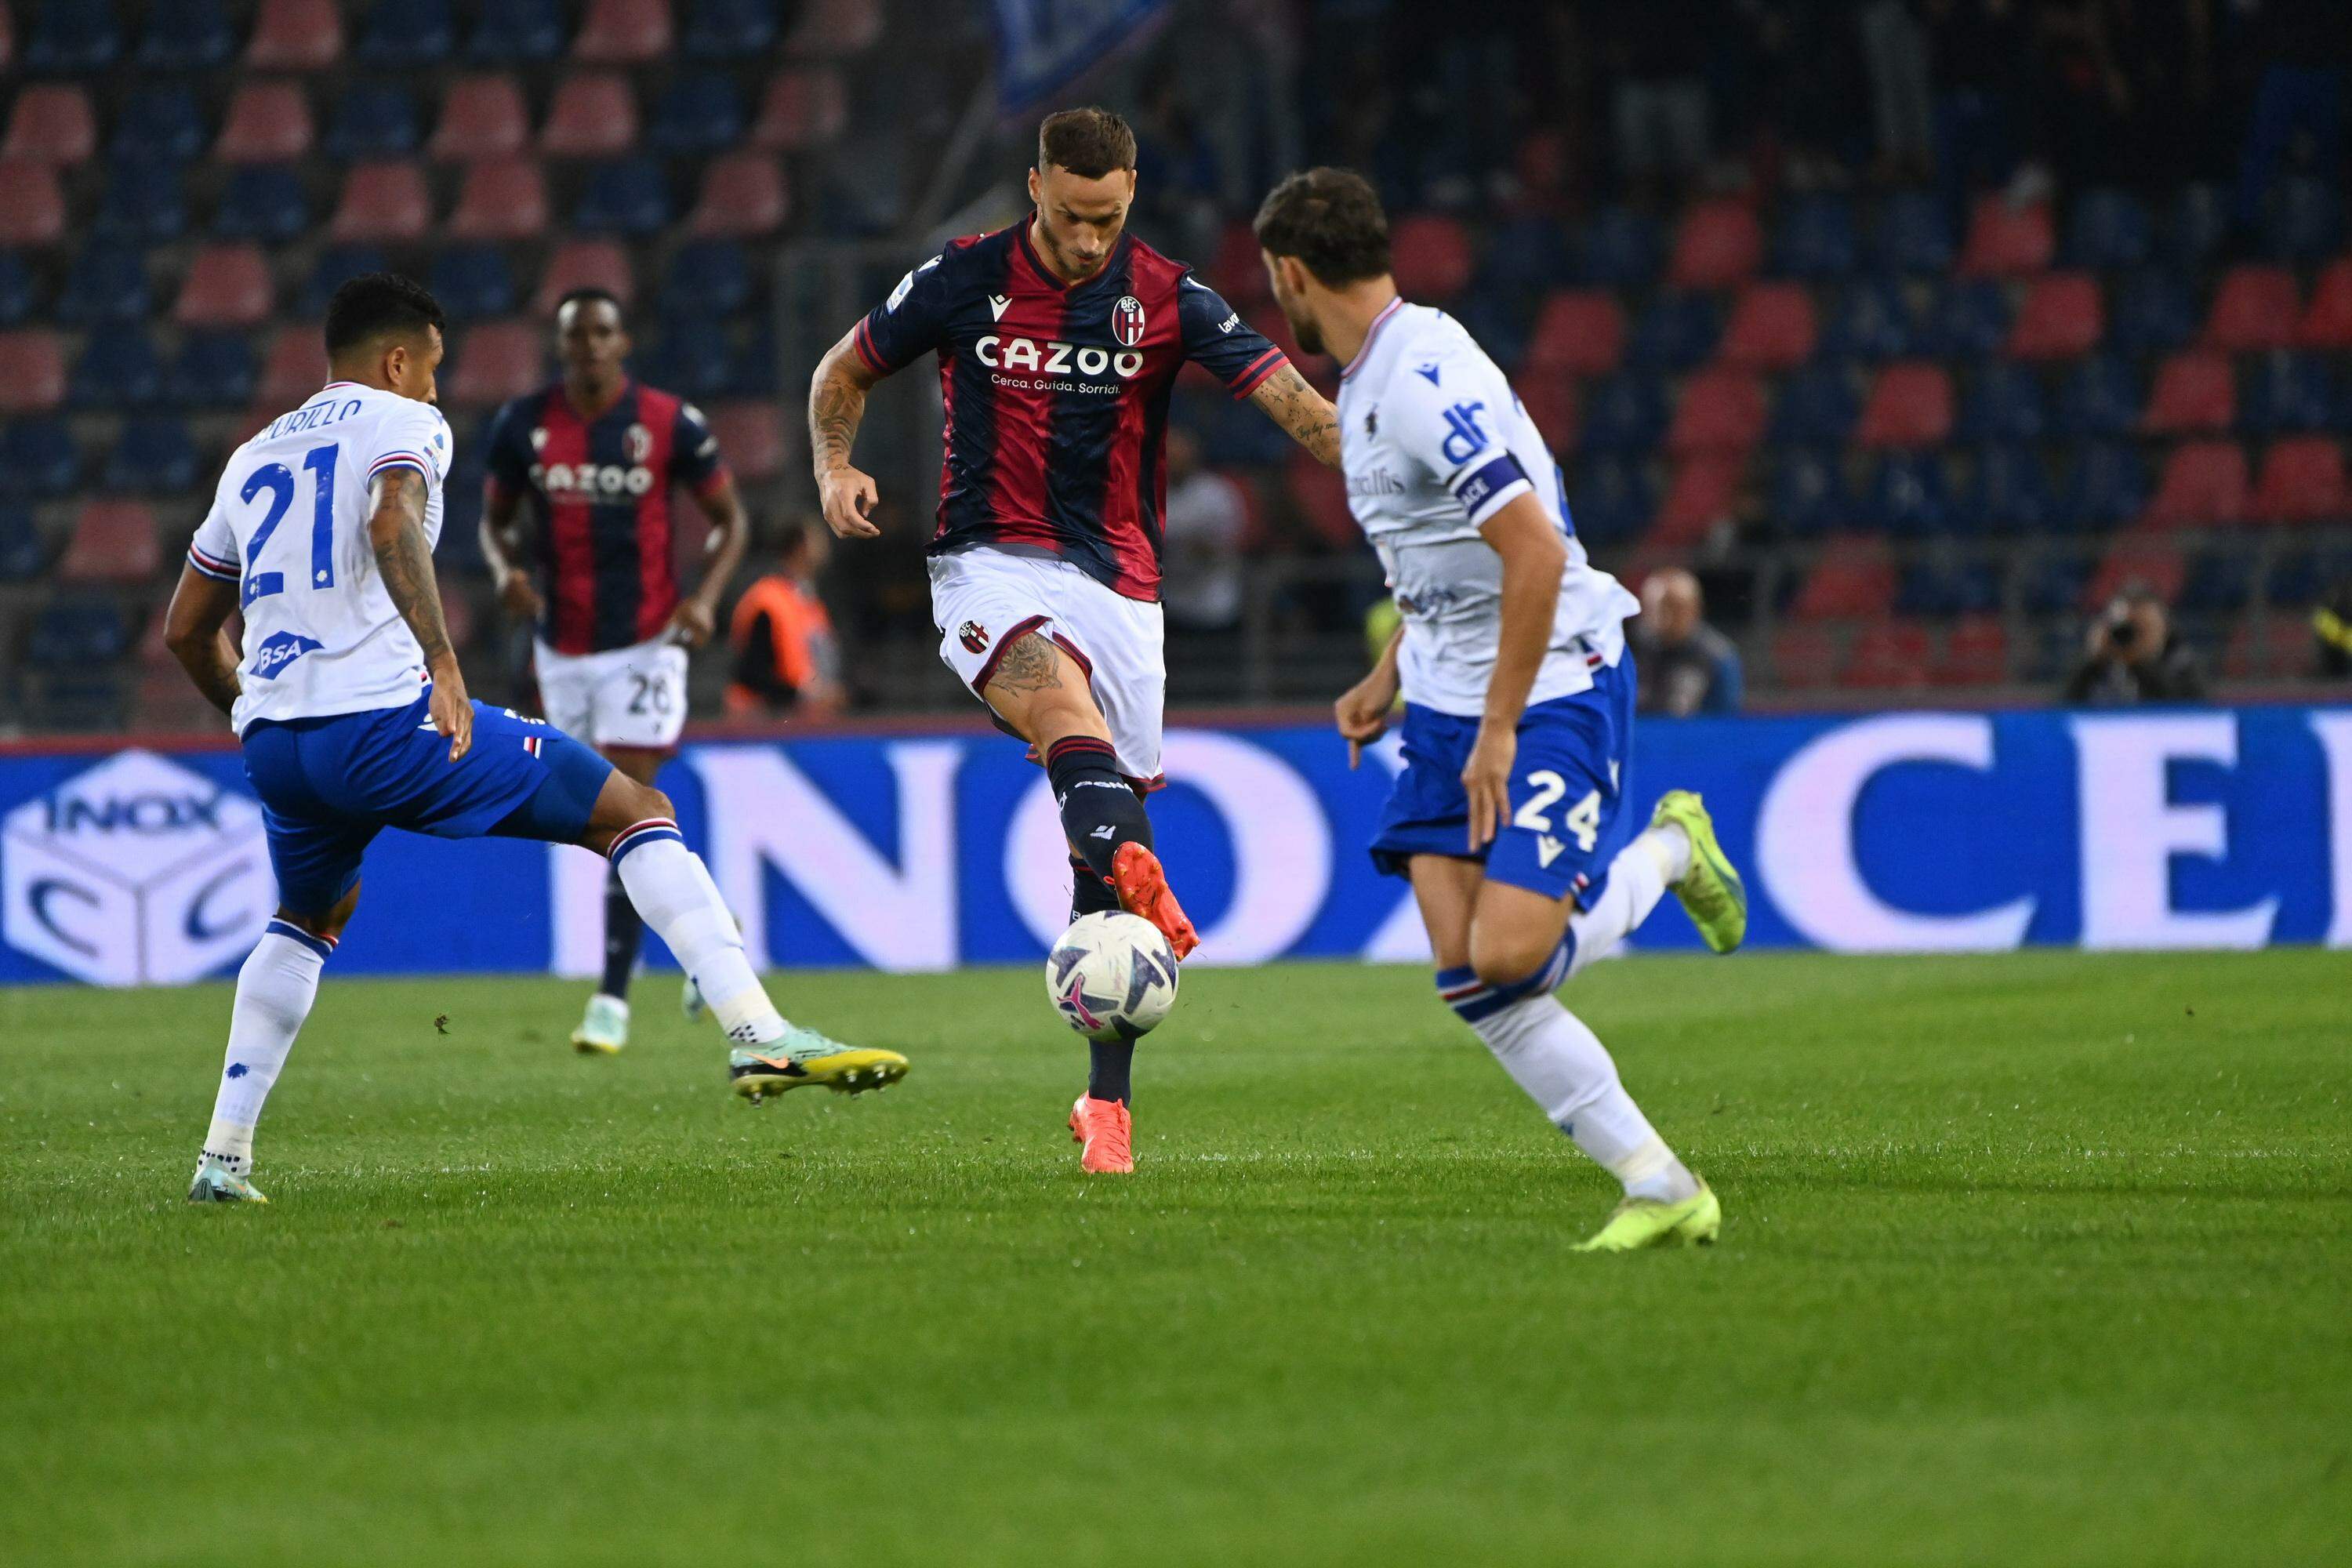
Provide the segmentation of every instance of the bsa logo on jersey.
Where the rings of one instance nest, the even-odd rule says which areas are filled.
[[[263,641],[257,651],[252,670],[257,678],[274,679],[294,662],[309,652],[320,648],[323,645],[318,640],[288,631],[278,631]]]
[[[989,635],[985,627],[976,621],[966,620],[958,630],[959,640],[967,650],[976,655],[984,652],[989,645]]]
[[[1114,306],[1111,314],[1111,324],[1114,334],[1123,346],[1132,349],[1139,345],[1145,334],[1146,320],[1143,307],[1133,295],[1120,297]]]

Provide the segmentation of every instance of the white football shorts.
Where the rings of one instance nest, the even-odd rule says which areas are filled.
[[[542,642],[535,645],[534,666],[545,718],[557,728],[593,747],[666,751],[676,748],[688,710],[688,650],[676,643],[658,638],[627,647],[578,656],[560,654]]]

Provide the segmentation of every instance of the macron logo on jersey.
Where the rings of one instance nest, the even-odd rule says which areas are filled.
[[[309,652],[320,649],[324,645],[318,640],[287,631],[280,631],[270,636],[260,644],[254,661],[253,671],[257,678],[274,679],[289,666]]]
[[[1009,297],[992,294],[989,298],[992,320],[1000,321],[1008,309],[1011,302]]]

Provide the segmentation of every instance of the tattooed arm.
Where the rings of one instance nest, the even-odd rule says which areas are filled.
[[[854,331],[844,335],[821,361],[812,379],[808,417],[814,468],[824,521],[838,538],[877,537],[880,530],[866,516],[878,498],[872,477],[851,465],[849,458],[865,410],[867,393],[881,379],[865,363],[853,344]]]
[[[456,763],[470,749],[473,714],[461,672],[446,631],[437,584],[423,528],[427,495],[425,478],[415,469],[402,467],[384,469],[372,483],[368,533],[380,575],[392,604],[415,637],[433,680],[428,707],[436,731],[451,738],[449,760]]]
[[[241,692],[237,651],[227,641],[223,628],[238,604],[238,584],[204,574],[189,565],[184,571],[167,610],[164,631],[165,643],[205,699],[225,713],[230,711]]]
[[[1310,385],[1296,367],[1285,365],[1252,392],[1248,399],[1323,464],[1335,468],[1341,465],[1339,428],[1336,408]]]

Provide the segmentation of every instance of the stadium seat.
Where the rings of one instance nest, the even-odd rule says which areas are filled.
[[[1928,677],[1931,683],[1940,687],[1989,687],[2007,684],[2011,678],[2008,632],[2004,622],[1996,615],[1973,614],[1963,616],[1950,630],[1941,655],[1932,663]]]
[[[2275,441],[2263,457],[2250,511],[2257,521],[2288,523],[2352,519],[2352,489],[2348,489],[2343,445],[2333,437],[2306,436]]]
[[[640,135],[636,103],[626,79],[614,73],[596,72],[569,76],[558,86],[538,142],[542,153],[559,157],[604,158],[625,153],[635,147]]]
[[[63,349],[56,334],[44,329],[31,328],[0,333],[0,413],[12,415],[54,409],[63,401],[66,389],[66,374]]]
[[[2166,436],[2226,431],[2235,420],[2235,381],[2228,357],[2201,350],[2173,355],[2160,365],[2141,426],[2147,434]]]
[[[436,257],[427,280],[429,288],[451,316],[461,321],[510,314],[516,307],[517,293],[507,258],[500,247],[483,244],[460,244],[444,247]]]
[[[1317,537],[1333,548],[1352,548],[1358,533],[1348,503],[1344,478],[1302,451],[1295,451],[1284,465],[1284,482],[1290,498]]]
[[[180,238],[187,229],[187,205],[180,161],[144,155],[120,155],[112,160],[92,226],[95,233],[104,237],[133,241],[158,241]]]
[[[1807,537],[1839,531],[1853,525],[1854,508],[1838,453],[1792,446],[1775,452],[1771,458],[1768,500],[1769,523],[1778,534]]]
[[[1949,374],[1939,364],[1915,360],[1890,364],[1878,374],[1864,405],[1855,435],[1856,443],[1865,447],[1937,446],[1949,437],[1953,421],[1953,397]]]
[[[1937,546],[1901,571],[1895,605],[1896,615],[1907,617],[1929,617],[1938,620],[1991,611],[2000,605],[2000,573],[1986,560],[1956,554],[1949,546]]]
[[[2255,357],[2238,416],[2242,428],[2262,435],[2326,429],[2336,425],[2342,406],[2328,359],[2315,353],[2276,352]]]
[[[2155,494],[2139,520],[2141,527],[2158,531],[2242,521],[2248,515],[2249,488],[2245,450],[2235,441],[2189,441],[2174,449],[2163,464]]]
[[[1633,539],[1646,526],[1656,509],[1651,485],[1640,460],[1611,456],[1579,462],[1570,496],[1571,519],[1576,534],[1589,546],[1605,546]]]
[[[2011,327],[2009,301],[2004,286],[1989,279],[1958,279],[1941,285],[1934,292],[1918,337],[1918,353],[1950,358],[1981,358],[1999,353],[2009,339]]]
[[[1720,319],[1713,300],[1703,295],[1660,291],[1637,319],[1628,343],[1627,362],[1636,368],[1677,373],[1690,369],[1710,357],[1720,334]]]
[[[257,374],[253,351],[245,333],[237,331],[189,332],[166,375],[165,398],[179,406],[242,406],[252,399]]]
[[[1586,450],[1642,455],[1655,446],[1667,422],[1664,400],[1654,379],[1636,374],[1622,374],[1596,383],[1587,389],[1581,438]]]
[[[300,291],[299,309],[302,313],[315,317],[323,315],[336,289],[344,281],[368,273],[388,269],[389,261],[382,248],[373,245],[330,246],[320,253]]]
[[[755,482],[772,479],[783,472],[788,451],[778,409],[770,403],[745,402],[719,405],[710,409],[710,423],[725,461],[739,480]]]
[[[2059,517],[2059,508],[2044,466],[2031,447],[2005,441],[1985,446],[1977,451],[1955,515],[1967,531],[1995,535],[2035,534],[2052,529]]]
[[[1790,691],[1825,689],[1833,683],[1843,656],[1839,639],[1832,627],[1810,625],[1782,625],[1773,632],[1768,645],[1767,666],[1775,685]]]
[[[2116,290],[2110,314],[2112,345],[2128,354],[2146,355],[2170,353],[2187,344],[2194,335],[2198,322],[2189,292],[2177,276],[2163,268],[2151,268],[2128,276]]]
[[[478,64],[502,65],[543,62],[553,58],[562,50],[565,34],[556,0],[486,0],[467,45],[467,58]]]
[[[416,151],[421,135],[415,100],[404,88],[391,83],[361,81],[351,84],[337,98],[333,115],[322,144],[330,155],[344,162],[411,156]]]
[[[2291,345],[2301,308],[2294,274],[2284,267],[2242,263],[2225,271],[2217,289],[2201,339],[2207,346],[2231,353],[2284,348]]]
[[[824,146],[837,138],[847,124],[847,94],[838,72],[820,68],[799,68],[780,72],[770,80],[750,137],[753,146],[771,151],[799,152]]]
[[[36,314],[43,308],[43,298],[35,275],[22,257],[11,252],[0,251],[0,328],[19,325]]]
[[[755,322],[731,356],[726,382],[726,393],[732,397],[774,400],[780,395],[779,350],[772,324],[764,321]]]
[[[380,4],[372,7],[352,53],[356,63],[373,69],[404,69],[443,63],[455,47],[455,26],[449,0],[403,0],[397,5]]]
[[[149,5],[145,30],[135,57],[139,66],[152,70],[184,71],[205,70],[225,65],[235,52],[235,34],[216,0],[177,0],[173,4]]]
[[[644,363],[645,378],[665,389],[694,398],[708,398],[723,392],[730,371],[730,350],[724,330],[714,321],[699,315],[663,321],[654,352]]]
[[[1848,689],[1874,691],[1916,690],[1926,688],[1932,652],[1927,630],[1913,622],[1882,620],[1858,629],[1846,663],[1839,678],[1839,684]]]
[[[251,164],[235,168],[215,216],[213,230],[218,237],[278,243],[293,240],[310,227],[309,206],[301,184],[291,169],[278,165]]]
[[[1745,282],[1761,265],[1764,237],[1753,209],[1737,197],[1717,197],[1696,202],[1685,210],[1675,239],[1667,279],[1670,288],[1696,290],[1727,290]]]
[[[2038,273],[2050,267],[2054,252],[2054,237],[2050,209],[2046,202],[2017,206],[1998,194],[1979,195],[1971,211],[1968,237],[1958,266],[1961,276],[1983,278],[2018,278]]]
[[[1824,360],[1874,362],[1905,356],[1915,351],[1916,334],[1909,304],[1898,280],[1882,277],[1861,277],[1851,279],[1832,296],[1817,350]]]
[[[323,342],[315,325],[294,324],[281,327],[273,337],[265,359],[258,392],[258,400],[263,421],[300,405],[327,382],[330,373]]]
[[[1763,386],[1752,374],[1731,368],[1714,368],[1697,373],[1686,380],[1664,446],[1669,456],[1685,458],[1702,454],[1744,455],[1762,435],[1766,415]]]
[[[104,484],[110,490],[173,496],[191,490],[199,481],[200,458],[184,421],[172,416],[145,416],[128,420],[110,456],[104,472]]]
[[[70,405],[79,409],[101,411],[143,407],[159,400],[163,388],[163,367],[152,344],[142,326],[117,321],[95,330],[87,336],[68,376],[68,395]]]
[[[2092,441],[2078,447],[2067,483],[2060,494],[2058,521],[2063,527],[2077,531],[2105,531],[2136,519],[2145,509],[2149,487],[2146,465],[2136,449],[2115,441]]]
[[[1602,289],[1561,290],[1547,296],[1539,308],[1524,362],[1529,368],[1587,376],[1613,374],[1622,363],[1627,329],[1622,309],[1615,294]]]
[[[757,152],[743,152],[717,158],[705,167],[698,202],[687,219],[688,231],[698,237],[751,238],[771,236],[782,226],[789,214],[789,196],[782,167],[772,155]]]
[[[491,158],[469,165],[466,170],[457,200],[446,226],[450,238],[476,240],[516,240],[541,238],[550,223],[547,195],[540,166],[527,158]]]
[[[246,66],[259,70],[316,70],[333,65],[341,54],[342,43],[341,16],[334,0],[259,0],[245,54]]]
[[[205,142],[205,123],[194,92],[184,85],[145,87],[127,99],[117,115],[108,148],[119,163],[131,159],[187,160],[201,152]]]
[[[2110,546],[2088,578],[2078,606],[2085,612],[2095,614],[2105,609],[2120,593],[2132,588],[2146,589],[2168,605],[2178,600],[2186,575],[2185,563],[2179,549],[2169,542],[2126,537]]]
[[[2088,190],[2074,202],[2068,219],[2064,254],[2069,266],[2100,271],[2137,268],[2146,264],[2153,248],[2154,223],[2146,205],[2130,193],[2112,188]]]
[[[2241,617],[2231,625],[2221,661],[2222,675],[2233,680],[2272,680],[2305,679],[2315,674],[2315,651],[2313,624],[2305,617],[2273,614]]]
[[[51,546],[30,507],[20,502],[0,503],[0,582],[22,583],[42,576],[47,570]]]
[[[17,93],[0,147],[0,157],[23,158],[60,165],[75,165],[87,161],[97,152],[97,127],[89,97],[80,86],[64,83],[28,83]]]
[[[2072,550],[2027,557],[2018,574],[2020,605],[2029,615],[2038,617],[2066,616],[2074,613],[2084,596],[2095,562]],[[2064,632],[2063,642],[2045,637],[2035,652],[2029,652],[2032,677],[2055,681],[2079,661],[2082,646],[2080,628],[2070,624],[2045,626],[2046,633]]]
[[[541,316],[551,315],[562,294],[578,288],[601,288],[612,293],[625,306],[635,298],[635,279],[627,249],[613,241],[576,240],[559,245],[551,256],[532,303],[533,311]],[[705,303],[699,307],[716,317],[729,312],[714,304]]]
[[[1407,298],[1433,304],[1445,304],[1456,298],[1469,282],[1475,262],[1468,237],[1457,221],[1441,215],[1418,214],[1400,217],[1391,226],[1392,268],[1400,291]]]
[[[743,247],[736,242],[721,239],[690,241],[677,252],[663,273],[657,305],[667,315],[699,310],[723,318],[745,310],[753,297],[751,269]]]
[[[1882,206],[1874,230],[1873,250],[1877,264],[1887,271],[1913,274],[1942,274],[1950,268],[1953,259],[1952,237],[1941,206],[1935,197],[1919,191],[1904,191],[1892,195]]]
[[[374,162],[355,165],[345,177],[341,200],[329,226],[329,237],[337,243],[410,241],[424,237],[432,223],[431,199],[419,165],[402,162]]]
[[[573,214],[573,226],[587,232],[649,236],[660,230],[670,219],[668,189],[660,166],[641,155],[597,165],[589,174],[587,184]]]
[[[1660,246],[1655,222],[1623,206],[1609,206],[1595,212],[1583,226],[1583,245],[1580,271],[1582,281],[1599,288],[1622,289],[1646,287],[1657,273]]]
[[[2189,615],[2231,615],[2243,609],[2252,598],[2258,574],[2254,558],[2244,550],[2231,548],[2200,550],[2189,561],[2177,608]]]
[[[731,147],[743,137],[744,123],[742,101],[730,80],[715,73],[685,75],[675,79],[657,102],[647,131],[647,145],[655,152],[668,155],[701,155]]]
[[[1576,448],[1580,439],[1580,410],[1574,378],[1557,371],[1522,371],[1513,384],[1528,414],[1557,458],[1564,458]]]
[[[12,418],[0,427],[0,495],[26,500],[62,496],[77,487],[82,458],[67,422],[61,418]],[[0,339],[0,365],[5,365],[5,339]],[[0,406],[5,406],[7,390],[0,387]]]
[[[1957,516],[1950,501],[1949,489],[1941,458],[1934,453],[1891,451],[1881,456],[1874,466],[1864,510],[1871,524],[1879,531],[1900,537],[1919,537],[1945,532],[1953,526]]]
[[[861,52],[879,41],[884,26],[880,0],[808,0],[801,7],[785,46],[788,53],[797,57],[840,58]]]
[[[2280,181],[2270,194],[2263,221],[2263,247],[2272,258],[2284,262],[2307,264],[2318,261],[2340,247],[2344,238],[2344,203],[2333,185],[2325,180],[2305,176],[2294,176]]]
[[[2232,225],[2228,193],[2216,184],[2200,183],[2182,186],[2174,197],[2163,238],[2163,249],[2170,260],[2192,272],[2203,270],[2228,241]]]
[[[51,0],[38,7],[25,41],[21,62],[24,70],[43,74],[88,76],[113,65],[122,52],[122,35],[111,0]]]
[[[1648,546],[1683,546],[1699,542],[1717,525],[1730,522],[1736,516],[1746,465],[1745,454],[1715,452],[1691,456],[1677,465],[1662,506],[1643,542]]]
[[[100,322],[137,321],[148,315],[150,296],[143,253],[121,242],[100,239],[86,247],[67,271],[65,286],[56,307],[58,319],[68,325],[85,326]]]
[[[1784,212],[1775,230],[1771,244],[1772,269],[1782,276],[1809,280],[1820,280],[1844,277],[1852,272],[1858,262],[1858,239],[1852,202],[1841,195],[1816,194],[1798,198]]]
[[[1486,234],[1470,289],[1472,298],[1508,308],[1515,317],[1549,290],[1572,281],[1572,247],[1566,226],[1554,216],[1542,212],[1524,212],[1501,218]],[[1246,270],[1264,274],[1256,259],[1254,237],[1250,237]],[[1233,226],[1248,237],[1247,224]]]
[[[268,266],[259,247],[250,244],[210,245],[198,251],[191,261],[173,308],[173,321],[183,327],[251,328],[268,318],[271,310],[273,289]]]
[[[2352,551],[2340,547],[2332,551],[2289,550],[2279,554],[2272,563],[2264,584],[2265,595],[2272,604],[2305,609],[2317,603],[2336,584],[2352,576]]]
[[[58,564],[57,577],[66,583],[144,584],[156,576],[162,563],[153,515],[144,504],[134,500],[109,500],[86,501],[75,515],[65,552]]]
[[[213,151],[215,160],[230,163],[278,163],[302,157],[313,145],[313,125],[307,98],[300,85],[287,81],[262,81],[242,84],[232,98]]]
[[[583,63],[618,65],[646,64],[659,60],[671,50],[672,30],[667,0],[588,0],[584,16],[572,47],[572,58]]]
[[[2294,338],[2297,346],[2314,349],[2352,349],[2352,255],[2336,258],[2319,273],[2311,300],[2296,325]]]
[[[509,321],[481,323],[467,329],[455,349],[455,370],[442,378],[450,402],[457,406],[488,406],[526,395],[542,385],[546,355],[544,330],[530,321]]]
[[[443,98],[440,118],[426,150],[435,161],[473,163],[487,159],[504,158],[525,150],[530,138],[528,112],[520,87],[513,79],[495,74],[461,77],[451,82]]]
[[[1774,403],[1769,434],[1771,441],[1787,444],[1843,446],[1858,415],[1858,403],[1851,377],[1842,366],[1819,363],[1795,373],[1781,383]]]
[[[680,51],[687,58],[708,61],[730,62],[758,57],[773,47],[777,40],[778,27],[775,0],[688,0],[688,17],[680,41]]]
[[[66,223],[66,205],[55,169],[45,163],[0,158],[0,246],[35,247],[51,244],[62,236]]]
[[[2087,272],[2053,272],[2031,281],[2006,344],[2007,354],[2019,359],[2040,361],[2074,358],[2087,353],[2098,343],[2104,324],[2102,295],[2097,279]]]
[[[2130,363],[2116,354],[2095,354],[2083,359],[2061,384],[2056,425],[2062,434],[2077,437],[2121,436],[2137,430],[2145,400],[2140,381]]]
[[[2050,433],[2050,416],[2042,385],[2035,372],[2026,366],[2000,361],[1989,361],[1979,364],[1962,384],[1955,426],[1956,438],[1969,442],[2042,440]]]
[[[1874,619],[1885,616],[1891,609],[1896,588],[1896,571],[1883,542],[1870,537],[1847,535],[1824,540],[1818,563],[1806,579],[1790,612],[1801,620]]]
[[[1790,369],[1811,355],[1819,335],[1811,296],[1801,284],[1783,281],[1763,281],[1748,284],[1737,300],[1719,351],[1724,363],[1742,369],[1774,372]]]
[[[35,619],[25,650],[28,664],[53,668],[89,668],[108,666],[121,658],[131,647],[132,631],[129,619],[112,596],[86,594],[63,595],[44,607]]]

